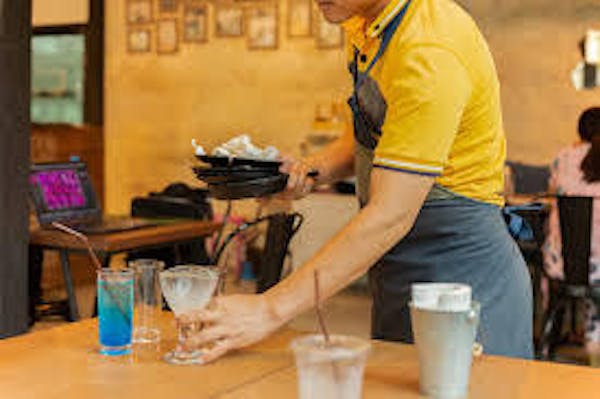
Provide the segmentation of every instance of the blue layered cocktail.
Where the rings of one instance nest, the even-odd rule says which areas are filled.
[[[103,269],[98,272],[98,321],[100,348],[100,353],[108,355],[119,355],[131,353],[133,309],[134,294],[133,285],[133,271],[129,270],[117,270]]]

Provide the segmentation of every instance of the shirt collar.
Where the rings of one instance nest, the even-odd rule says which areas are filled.
[[[358,48],[362,48],[364,45],[366,40],[376,38],[380,36],[384,30],[394,18],[399,13],[409,0],[391,0],[380,14],[369,27],[365,27],[365,20],[361,17],[355,17],[351,18],[343,24],[343,26],[347,33],[348,38],[353,45]]]
[[[409,0],[391,0],[388,4],[380,14],[373,22],[368,28],[366,32],[367,37],[374,38],[379,36],[388,25],[394,18],[403,8]]]

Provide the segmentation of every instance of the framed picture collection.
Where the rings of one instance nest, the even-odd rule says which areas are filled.
[[[327,22],[317,10],[313,0],[120,0],[124,3],[126,42],[127,52],[131,54],[155,54],[163,55],[176,54],[183,45],[201,45],[213,40],[245,40],[247,50],[276,50],[281,46],[283,37],[287,43],[309,39],[314,41],[315,47],[320,50],[339,49],[343,47],[342,27]]]

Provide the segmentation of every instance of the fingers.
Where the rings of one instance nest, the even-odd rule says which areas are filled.
[[[298,199],[303,197],[310,193],[316,184],[316,178],[318,174],[314,174],[314,168],[312,168],[308,162],[298,159],[286,154],[282,154],[279,159],[282,163],[279,171],[288,175],[288,181],[286,191],[278,196],[281,198],[286,199]]]
[[[204,309],[200,311],[196,311],[183,314],[178,316],[176,322],[189,323],[193,323],[212,324],[216,322],[221,316],[221,310],[217,305],[213,308],[209,309]]]
[[[287,186],[287,190],[290,191],[295,191],[297,187],[301,182],[302,177],[301,174],[301,169],[302,165],[298,163],[294,163],[291,167],[289,171],[289,176]]]
[[[292,167],[296,162],[296,160],[292,157],[288,155],[282,155],[279,159],[282,163],[280,170],[281,173],[287,173],[289,174]]]
[[[231,350],[234,349],[230,342],[231,341],[223,340],[221,341],[217,341],[213,347],[207,350],[203,351],[201,358],[204,363],[209,363],[221,357]]]
[[[186,340],[186,345],[191,346],[200,346],[211,343],[218,342],[224,338],[228,337],[228,329],[221,325],[215,326],[207,327],[203,329],[193,336]]]
[[[287,193],[296,198],[300,198],[311,192],[316,180],[308,176],[312,169],[311,169],[309,165],[303,162],[296,162],[289,168],[289,175],[287,187]]]
[[[265,298],[258,295],[235,295],[233,296],[226,296],[215,299],[216,308],[212,310],[204,310],[191,315],[185,315],[197,323],[202,323],[204,328],[185,337],[183,344],[186,348],[196,348],[201,347],[203,352],[202,361],[211,362],[232,350],[250,345],[262,339],[280,326],[275,318],[271,318]]]

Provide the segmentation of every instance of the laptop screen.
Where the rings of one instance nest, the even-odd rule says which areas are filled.
[[[41,164],[33,165],[29,179],[30,186],[33,202],[41,225],[49,224],[54,221],[80,220],[100,216],[101,212],[85,164],[81,163],[61,163],[59,164]]]

